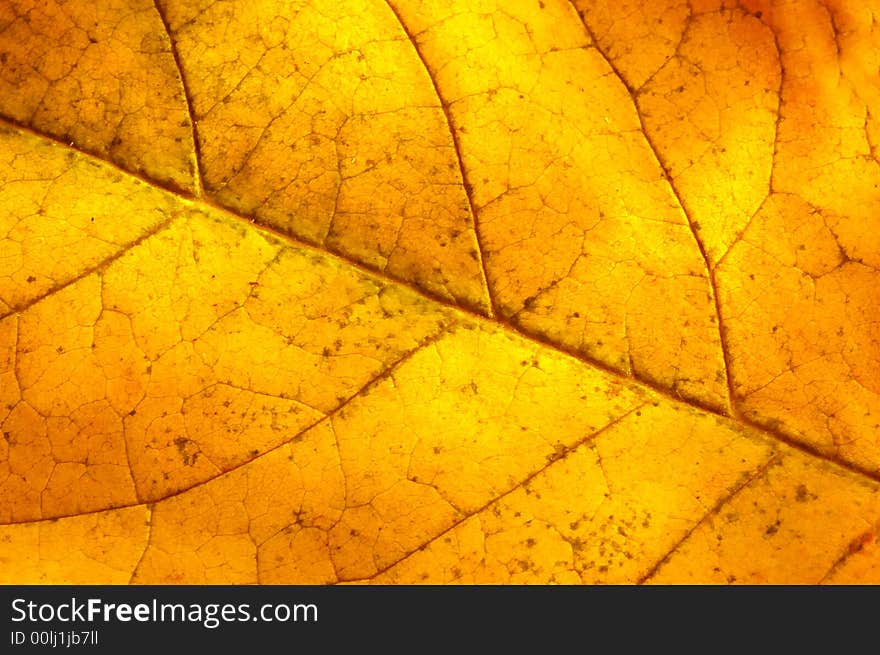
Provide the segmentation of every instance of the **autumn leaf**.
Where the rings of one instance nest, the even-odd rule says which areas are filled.
[[[880,122],[880,4],[874,0],[616,0],[418,1],[3,0],[0,14],[0,583],[313,583],[880,582]]]

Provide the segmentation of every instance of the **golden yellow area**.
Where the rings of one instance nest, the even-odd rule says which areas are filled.
[[[0,554],[0,584],[57,584],[62,581],[69,584],[93,584],[97,581],[107,584],[125,584],[142,553],[149,531],[149,510],[142,505],[113,511],[82,515],[53,522],[42,522],[0,527],[2,550]]]
[[[225,1],[178,0],[46,1],[0,2],[0,583],[880,583],[880,99],[880,3],[851,0],[513,0]]]
[[[206,3],[195,1],[160,2],[181,60],[196,127],[206,194],[221,204],[393,276],[410,280],[439,297],[485,312],[489,306],[471,212],[450,127],[428,73],[385,2],[289,1]]]
[[[8,118],[33,127],[65,143],[106,158],[131,171],[137,172],[184,191],[192,191],[196,186],[196,160],[184,89],[160,21],[151,0],[52,0],[46,3],[30,0],[5,0],[0,6],[0,113]]]

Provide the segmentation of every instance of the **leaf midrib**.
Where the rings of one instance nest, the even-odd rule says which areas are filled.
[[[836,458],[776,427],[741,416],[735,416],[694,399],[685,398],[654,382],[637,374],[628,375],[599,360],[590,357],[572,348],[548,340],[541,335],[528,332],[498,316],[493,318],[439,296],[408,281],[399,279],[361,263],[344,255],[308,242],[276,227],[257,222],[256,218],[241,214],[221,205],[206,197],[198,197],[173,186],[130,170],[44,132],[4,116],[0,121],[21,131],[54,143],[68,150],[73,150],[110,168],[123,175],[176,197],[185,207],[204,207],[220,213],[271,239],[276,239],[291,246],[330,257],[375,279],[379,279],[387,283],[404,287],[434,304],[448,308],[471,320],[501,328],[542,347],[561,353],[617,379],[637,384],[667,399],[725,419],[758,432],[812,457],[823,460],[875,482],[880,482],[880,472],[852,462]],[[89,269],[90,274],[97,272],[152,236],[147,232],[123,247],[116,253]],[[16,314],[67,287],[73,281],[55,287],[24,305],[11,311],[7,316]]]
[[[756,431],[814,458],[820,459],[875,482],[880,482],[880,472],[857,464],[836,458],[778,428],[741,416],[732,416],[726,412],[693,399],[684,398],[666,388],[636,374],[628,375],[574,349],[548,340],[540,335],[527,332],[498,316],[490,317],[432,293],[410,282],[396,278],[348,257],[308,242],[275,227],[256,222],[255,218],[240,214],[205,197],[198,197],[173,186],[132,171],[51,135],[3,116],[0,121],[21,131],[46,140],[100,162],[121,174],[176,197],[186,207],[207,207],[228,217],[269,238],[277,239],[288,245],[333,258],[373,278],[404,287],[435,304],[452,309],[468,319],[502,328],[540,346],[563,354],[615,378],[640,385],[667,399],[725,419]],[[86,276],[99,271],[168,226],[166,221],[143,234],[100,263],[89,268],[87,272],[53,288],[28,302],[15,308],[1,318],[17,314]]]

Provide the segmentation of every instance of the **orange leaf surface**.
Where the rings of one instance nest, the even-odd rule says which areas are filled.
[[[880,583],[880,121],[880,3],[851,0],[516,0],[205,1],[201,0],[4,0],[0,13],[0,583],[681,583]]]

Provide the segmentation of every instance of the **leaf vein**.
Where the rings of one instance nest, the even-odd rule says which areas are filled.
[[[370,579],[379,576],[416,553],[422,551],[466,521],[484,512],[501,500],[520,489],[524,488],[537,477],[556,464],[566,459],[578,449],[640,410],[646,407],[649,403],[640,403],[599,429],[583,437],[568,447],[558,456],[551,459],[547,463],[533,471],[520,481],[502,493],[492,498],[475,510],[462,516],[445,529],[417,548],[412,550],[394,561],[380,568]]]
[[[446,307],[471,320],[488,323],[517,334],[535,344],[569,356],[578,361],[617,379],[634,382],[666,399],[685,404],[706,413],[734,420],[742,425],[758,431],[807,455],[827,461],[872,481],[880,482],[880,470],[837,458],[802,440],[799,436],[785,431],[776,421],[753,419],[740,414],[732,417],[727,413],[693,398],[684,399],[673,391],[637,373],[628,375],[600,360],[591,357],[563,344],[556,343],[539,334],[528,331],[497,316],[489,317],[475,310],[459,305],[407,281],[399,279],[341,254],[305,241],[292,234],[274,227],[256,223],[254,219],[212,202],[206,198],[197,198],[172,186],[131,171],[45,133],[4,117],[0,120],[22,131],[54,142],[94,159],[98,159],[123,174],[162,190],[178,198],[183,202],[210,208],[234,220],[244,223],[269,238],[274,238],[306,250],[323,254],[379,280],[404,287],[439,306]],[[24,307],[10,313],[19,313]]]
[[[164,13],[161,8],[158,0],[153,0],[154,7],[161,21],[169,42],[172,57],[176,67],[186,105],[191,131],[191,136],[193,144],[193,175],[195,186],[195,196],[201,198],[204,194],[204,183],[201,165],[200,142],[193,107],[183,66],[180,59],[176,44],[172,36],[172,31]]]
[[[573,1],[569,0],[572,10],[577,14],[595,49],[626,89],[639,122],[641,132],[686,219],[691,234],[697,246],[706,270],[706,275],[711,291],[727,387],[729,412],[736,417],[738,413],[735,401],[734,384],[732,378],[730,357],[719,299],[718,285],[715,275],[715,270],[708,255],[705,245],[699,235],[689,210],[659,150],[647,130],[638,104],[637,93],[626,80],[611,59],[602,48],[582,13],[574,6]]]
[[[332,411],[318,418],[287,439],[266,450],[244,460],[228,469],[183,489],[178,490],[160,498],[152,498],[148,500],[125,504],[121,504],[97,510],[29,520],[1,522],[0,526],[27,524],[35,524],[48,521],[96,514],[146,505],[150,506],[184,494],[218,479],[231,474],[259,459],[296,441],[309,431],[338,415],[344,409],[370,389],[384,380],[390,378],[394,371],[418,353],[434,344],[445,336],[457,325],[459,321],[453,321],[433,335],[425,339],[415,347],[405,352],[342,402]]]
[[[780,462],[781,454],[777,451],[770,456],[767,461],[757,468],[754,472],[747,476],[724,495],[701,518],[650,568],[647,573],[638,580],[638,584],[644,584],[656,575],[659,571],[688,539],[693,535],[696,530],[712,517],[718,514],[721,510],[725,506],[754,481],[758,479],[772,466]]]
[[[468,205],[468,212],[473,222],[473,229],[477,253],[479,261],[483,285],[489,302],[490,317],[497,317],[501,316],[495,301],[495,294],[493,294],[486,264],[486,257],[481,230],[472,196],[472,188],[469,182],[463,160],[462,151],[455,123],[449,108],[449,104],[442,93],[438,84],[421,50],[415,37],[410,31],[406,23],[391,0],[384,0],[396,19],[422,65],[437,97],[452,141],[459,173],[463,186]]]

